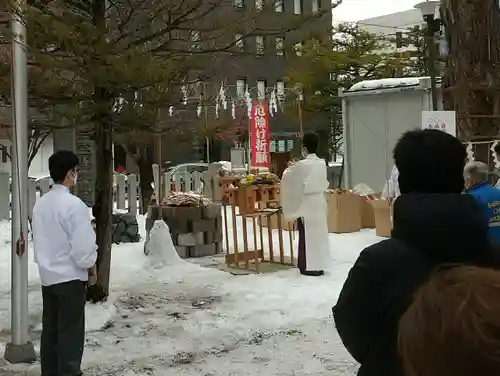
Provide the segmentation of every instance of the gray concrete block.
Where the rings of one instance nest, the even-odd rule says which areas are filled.
[[[215,231],[214,232],[214,241],[222,241],[223,239],[223,233],[222,228],[220,228]]]
[[[215,244],[215,248],[216,254],[220,254],[224,253],[223,243],[222,241],[218,241],[213,244]]]
[[[215,230],[216,226],[216,223],[214,219],[203,219],[205,220],[194,221],[192,222],[191,227],[191,231],[194,232],[204,232],[211,231]]]
[[[214,219],[221,216],[222,212],[222,204],[213,203],[208,205],[207,205],[202,208],[202,217],[205,219]]]
[[[163,219],[168,226],[171,233],[175,232],[176,233],[186,233],[193,232],[190,225],[191,221],[184,220],[174,217],[163,217]]]
[[[195,233],[179,234],[177,239],[178,241],[177,242],[179,246],[191,246],[200,245],[204,243],[204,236],[203,232],[198,232],[200,233]]]
[[[175,218],[180,221],[194,221],[202,219],[202,207],[163,207],[162,212],[164,218]]]
[[[215,233],[212,231],[208,232],[204,232],[204,244],[211,244],[215,242]]]
[[[205,245],[198,245],[194,247],[190,247],[190,257],[203,257],[212,256],[216,254],[216,250],[217,250],[215,243],[211,243],[213,244]]]
[[[190,252],[191,254],[190,248],[192,247],[180,246],[175,246],[175,248],[179,256],[183,259],[190,257]]]

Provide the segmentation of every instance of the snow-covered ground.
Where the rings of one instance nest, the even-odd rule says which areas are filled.
[[[267,274],[236,276],[205,265],[217,263],[216,258],[201,259],[156,269],[149,267],[148,259],[143,253],[143,243],[114,245],[112,253],[112,293],[106,305],[87,305],[87,341],[84,358],[85,374],[126,376],[139,375],[198,375],[202,376],[257,375],[311,375],[354,375],[357,367],[343,347],[334,327],[331,311],[351,265],[363,248],[380,240],[371,229],[352,234],[330,235],[331,255],[331,267],[326,276],[319,278],[300,276],[296,269]],[[10,222],[0,222],[0,353],[10,338]],[[29,305],[30,335],[38,348],[41,329],[41,297],[36,265],[30,261]],[[39,365],[10,365],[0,359],[0,374],[4,376],[25,375],[39,375]],[[144,218],[139,218],[141,231],[144,231]]]

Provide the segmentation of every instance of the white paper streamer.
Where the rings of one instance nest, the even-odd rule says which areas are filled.
[[[496,168],[500,168],[500,161],[496,158],[496,154],[494,149],[499,142],[500,141],[495,141],[492,145],[490,149],[492,153],[491,153],[495,167]]]
[[[197,116],[200,117],[202,112],[202,107],[203,106],[199,105],[197,107]]]
[[[273,88],[273,89],[270,96],[269,107],[269,112],[272,117],[274,117],[275,113],[277,113],[278,109],[277,103],[276,88]]]
[[[169,111],[169,116],[172,117],[174,113],[174,108],[173,106],[169,106],[168,113]]]
[[[236,118],[236,106],[234,101],[232,101],[231,110],[231,112],[233,120],[237,119]]]
[[[245,99],[247,107],[248,114],[248,118],[251,119],[252,117],[252,99],[247,87],[246,91],[245,92]]]
[[[219,94],[218,96],[220,101],[222,105],[224,110],[227,110],[227,101],[224,86],[222,82],[219,92]]]
[[[183,96],[182,99],[182,103],[185,105],[187,105],[188,101],[188,88],[184,85],[182,86],[181,87],[181,91]]]
[[[467,145],[466,149],[467,155],[467,159],[469,163],[474,161],[475,157],[474,156],[473,144],[470,142],[468,142]]]

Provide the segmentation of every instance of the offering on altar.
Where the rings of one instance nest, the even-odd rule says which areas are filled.
[[[273,185],[279,183],[280,181],[279,177],[275,174],[268,172],[262,172],[264,173],[259,173],[255,175],[254,174],[250,174],[244,178],[240,180],[240,185],[244,186],[255,185]]]
[[[162,202],[162,206],[190,207],[195,206],[205,206],[213,202],[210,199],[202,195],[190,192],[171,192],[168,196],[164,198]]]

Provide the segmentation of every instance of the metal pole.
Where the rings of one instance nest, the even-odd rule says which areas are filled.
[[[210,140],[208,127],[209,127],[208,113],[208,109],[207,102],[208,101],[206,91],[206,85],[204,82],[203,88],[202,101],[204,112],[204,121],[205,135],[206,147],[205,145],[206,153],[206,162],[210,164]]]
[[[429,72],[431,83],[431,91],[432,107],[433,111],[438,111],[437,83],[436,85],[437,78],[436,69],[436,46],[434,36],[435,36],[434,23],[434,16],[426,16],[427,28],[427,44],[429,60]]]
[[[208,109],[205,103],[204,108],[205,127],[205,131],[206,137],[205,136],[206,146],[206,162],[209,163],[210,163],[210,138],[208,132]]]
[[[248,146],[247,154],[247,158],[248,164],[247,168],[248,170],[248,174],[252,173],[251,172],[251,118],[249,118],[248,121],[248,143],[247,148]]]
[[[25,0],[19,0],[13,10],[12,21],[13,43],[12,42],[13,102],[12,157],[12,254],[11,295],[11,342],[7,345],[4,358],[13,363],[33,362],[36,358],[34,348],[28,337],[28,256],[25,251],[25,241],[28,231],[28,100],[26,34],[26,27],[21,15],[26,5]]]
[[[158,128],[158,134],[156,137],[156,142],[157,162],[159,170],[160,171],[164,170],[163,169],[163,162],[162,153],[163,153],[162,149],[163,139],[162,135],[161,130],[162,129]],[[161,197],[164,191],[162,185],[163,182],[162,179],[164,177],[162,173],[159,177],[158,182],[158,187],[156,201],[157,201],[157,205],[161,205],[162,200],[163,198]]]
[[[299,97],[297,101],[298,105],[298,109],[299,125],[299,136],[301,140],[302,138],[304,133],[303,124],[303,117],[301,105],[301,98]]]

